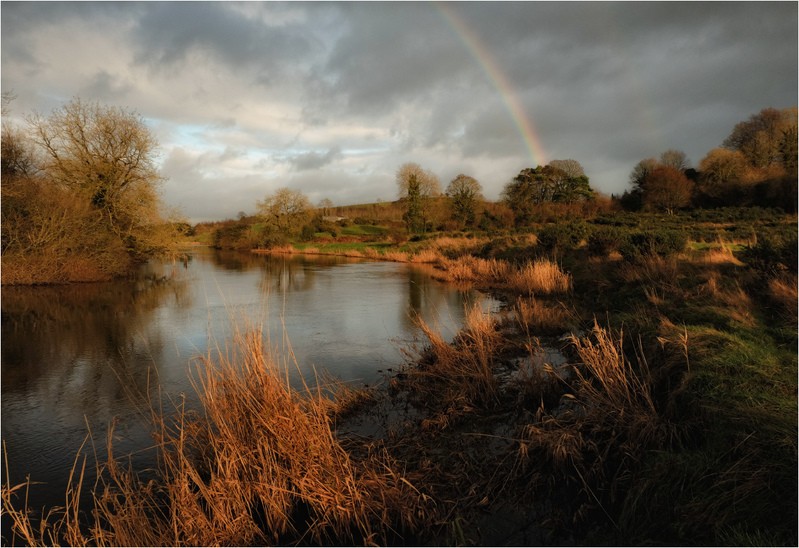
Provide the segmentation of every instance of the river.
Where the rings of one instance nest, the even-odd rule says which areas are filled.
[[[464,290],[433,280],[423,268],[405,264],[347,259],[340,257],[268,256],[195,248],[186,262],[147,265],[135,280],[53,287],[9,287],[2,290],[2,439],[8,454],[8,470],[3,462],[3,482],[8,472],[12,485],[29,479],[43,483],[32,486],[29,504],[35,510],[63,504],[68,475],[81,446],[88,460],[87,487],[92,485],[95,456],[102,462],[107,429],[113,421],[115,455],[127,455],[136,470],[153,466],[154,455],[147,418],[153,405],[168,409],[183,396],[190,407],[197,400],[189,378],[194,357],[228,349],[235,330],[259,328],[265,340],[285,357],[294,356],[297,371],[312,383],[316,372],[326,371],[343,380],[360,384],[375,384],[384,379],[384,371],[404,363],[403,351],[419,337],[412,318],[417,313],[451,338],[463,323],[464,308],[478,301],[486,310],[498,307],[497,301],[475,291]]]

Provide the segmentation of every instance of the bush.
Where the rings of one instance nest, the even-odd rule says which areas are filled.
[[[548,225],[538,232],[537,237],[539,246],[544,250],[549,252],[558,253],[570,249],[576,248],[590,233],[590,228],[585,222],[579,221],[580,222],[562,223]]]
[[[288,239],[285,234],[280,233],[276,232],[266,232],[262,237],[259,243],[259,247],[267,249],[274,247],[279,247],[284,246],[288,244]]]
[[[213,247],[219,249],[242,249],[252,247],[254,243],[251,238],[252,236],[249,225],[239,222],[226,222],[213,231]]]
[[[656,256],[665,257],[678,253],[684,250],[688,241],[687,237],[683,232],[674,230],[647,230],[649,231],[635,232],[630,234],[621,245],[620,251],[625,259],[632,261],[648,257]]]
[[[752,268],[763,273],[772,274],[783,271],[796,272],[799,258],[797,251],[798,240],[796,232],[782,234],[776,233],[769,234],[757,233],[757,244],[747,247],[742,254],[743,260]]]
[[[316,227],[312,225],[306,225],[302,227],[300,236],[300,240],[305,242],[313,240],[315,236],[316,232]]]
[[[589,235],[587,243],[589,254],[596,256],[605,256],[611,253],[620,251],[627,239],[626,232],[618,227],[610,226],[603,226],[596,229]]]

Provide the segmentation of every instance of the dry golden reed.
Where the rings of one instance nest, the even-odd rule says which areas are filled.
[[[591,335],[583,337],[570,336],[569,341],[578,359],[574,369],[573,393],[567,397],[574,402],[564,414],[552,415],[541,409],[537,421],[521,428],[519,455],[523,463],[528,461],[531,449],[542,449],[537,455],[548,458],[555,465],[571,463],[578,471],[583,482],[589,477],[603,478],[607,472],[603,468],[605,464],[594,439],[598,437],[611,440],[625,458],[630,458],[645,447],[661,447],[675,436],[674,428],[659,415],[652,392],[653,380],[640,348],[635,353],[635,365],[628,358],[624,349],[624,335],[601,327],[595,322]],[[619,478],[605,478],[611,483]]]
[[[710,248],[700,255],[700,262],[707,264],[733,264],[737,266],[742,266],[743,264],[739,259],[735,257],[731,247],[723,242],[717,247]]]
[[[428,248],[421,250],[414,254],[410,258],[410,262],[417,263],[421,263],[432,264],[440,262],[444,258],[440,252],[436,250]]]
[[[514,307],[516,319],[523,332],[529,335],[533,333],[550,333],[566,330],[570,322],[571,315],[562,303],[550,305],[535,297],[525,296],[519,296]]]
[[[466,405],[484,405],[493,401],[497,396],[498,386],[494,371],[494,357],[502,338],[498,331],[496,318],[489,313],[483,312],[478,303],[466,311],[465,325],[463,329],[452,343],[448,343],[439,331],[432,328],[421,318],[416,319],[429,344],[421,357],[422,365],[409,369],[406,373],[414,390],[424,394],[432,393],[449,403],[460,402]]]
[[[572,278],[570,274],[566,273],[554,262],[544,259],[539,259],[524,264],[509,276],[508,285],[513,290],[530,295],[537,294],[552,294],[568,292],[572,286]]]
[[[797,316],[797,305],[799,302],[799,293],[797,290],[797,279],[796,275],[782,275],[784,276],[775,277],[769,280],[768,289],[768,293],[772,300],[779,305],[783,312],[789,320],[796,322]]]
[[[24,487],[3,485],[3,512],[11,517],[16,535],[29,545],[135,545],[139,546],[232,545],[312,543],[317,544],[384,544],[401,532],[414,531],[424,522],[426,498],[398,471],[400,467],[379,450],[355,461],[336,438],[331,419],[337,406],[318,389],[292,389],[288,371],[262,343],[260,331],[237,335],[235,359],[228,355],[206,356],[197,362],[194,380],[202,405],[201,413],[189,413],[180,408],[174,417],[153,413],[159,457],[159,479],[145,483],[116,462],[110,442],[101,485],[96,488],[92,523],[81,525],[77,510],[78,491],[73,486],[67,495],[71,505],[45,520],[40,529],[33,527],[24,511],[14,512],[11,501]],[[351,405],[351,394],[343,400]]]
[[[484,259],[468,255],[450,260],[444,259],[440,261],[441,270],[436,273],[436,277],[446,281],[467,282],[500,283],[504,281],[510,270],[510,266],[507,262],[495,259]]]

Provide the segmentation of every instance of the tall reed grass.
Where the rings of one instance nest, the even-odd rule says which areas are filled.
[[[372,451],[362,459],[353,459],[336,437],[331,412],[336,404],[322,394],[322,388],[297,390],[290,387],[288,370],[265,346],[258,331],[237,335],[235,358],[225,355],[203,357],[196,364],[194,380],[203,408],[194,414],[179,408],[173,417],[153,412],[155,436],[159,453],[158,479],[143,482],[117,462],[110,444],[101,487],[96,488],[91,523],[81,523],[76,505],[77,493],[68,494],[68,507],[45,519],[40,527],[33,525],[24,511],[13,511],[12,499],[23,487],[4,485],[2,496],[4,510],[13,522],[14,533],[27,544],[114,545],[153,546],[287,544],[385,544],[419,528],[424,524],[426,498],[399,472],[401,466],[379,451]]]
[[[560,334],[568,330],[572,321],[572,315],[562,303],[552,305],[534,297],[526,296],[519,296],[513,308],[517,323],[521,330],[528,338],[533,334]]]
[[[543,408],[538,411],[537,421],[524,426],[520,430],[519,457],[522,470],[548,463],[568,477],[578,477],[587,500],[613,522],[605,506],[630,480],[643,451],[665,448],[676,438],[675,428],[659,413],[653,394],[654,381],[642,352],[638,348],[632,363],[624,349],[624,332],[616,333],[595,323],[590,335],[581,337],[573,335],[568,339],[577,359],[572,390],[565,392],[562,406],[554,412]]]
[[[509,275],[508,286],[513,290],[530,295],[537,294],[549,294],[564,293],[572,289],[572,276],[564,271],[555,263],[546,259],[539,259],[524,264]]]
[[[465,326],[452,343],[447,342],[440,332],[430,326],[422,318],[417,318],[417,322],[428,343],[419,357],[420,364],[409,369],[405,373],[408,379],[408,384],[414,392],[424,395],[433,395],[445,405],[465,407],[490,405],[497,398],[498,384],[494,372],[494,362],[497,349],[502,339],[497,330],[497,322],[495,317],[482,311],[478,303],[466,311]]]

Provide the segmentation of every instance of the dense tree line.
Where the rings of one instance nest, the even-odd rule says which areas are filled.
[[[396,225],[409,236],[436,230],[501,230],[590,216],[602,211],[621,209],[673,214],[682,209],[739,206],[779,207],[788,212],[796,211],[797,167],[797,110],[767,108],[736,125],[721,147],[711,150],[694,169],[683,151],[669,148],[657,157],[644,158],[633,167],[629,181],[631,188],[620,197],[606,198],[595,192],[581,164],[575,159],[553,160],[546,165],[523,169],[504,186],[500,200],[495,203],[484,199],[480,182],[468,174],[457,174],[442,193],[439,177],[415,163],[405,163],[398,168],[395,177],[399,199],[389,207],[380,207],[380,218],[359,218],[365,223]],[[231,221],[220,230],[218,241],[237,240],[241,247],[282,243],[289,238],[312,239],[317,232],[336,232],[329,222],[323,221],[334,211],[344,211],[325,199],[315,209],[301,192],[283,188],[258,203],[257,227]],[[377,203],[370,209],[364,206],[357,210],[377,212]]]
[[[694,207],[758,206],[767,207],[779,207],[789,212],[796,212],[797,190],[797,108],[781,109],[765,108],[745,121],[736,124],[721,146],[708,152],[696,169],[690,168],[683,152],[671,150],[664,152],[659,159],[649,158],[639,161],[630,174],[631,189],[618,199],[625,209],[673,212],[678,209]]]

